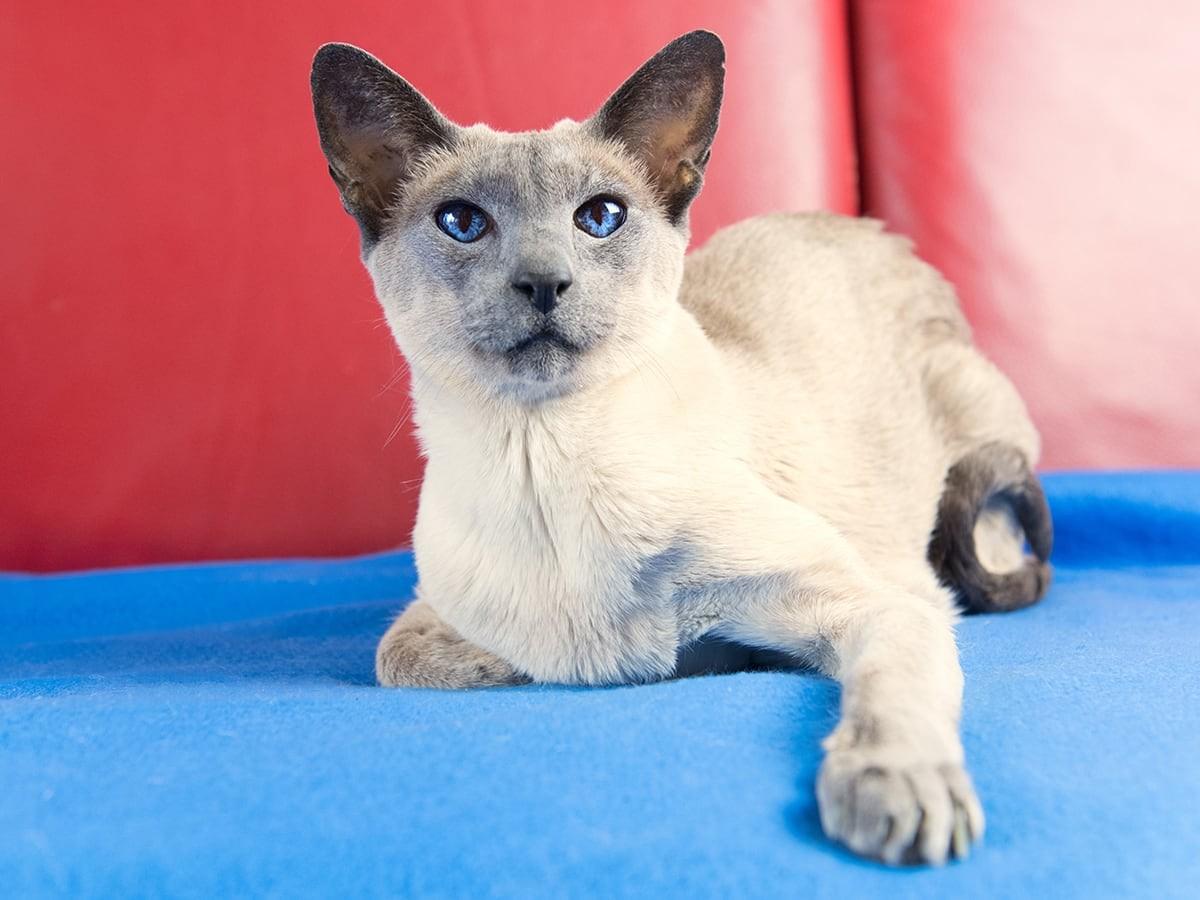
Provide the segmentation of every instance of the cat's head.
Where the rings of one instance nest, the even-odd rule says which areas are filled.
[[[689,205],[698,192],[716,129],[723,88],[724,49],[716,35],[698,30],[675,40],[636,71],[593,117],[582,123],[566,120],[545,131],[500,134],[484,126],[459,127],[446,119],[408,83],[368,53],[346,45],[326,44],[313,60],[312,89],[320,142],[344,205],[360,226],[363,257],[397,342],[414,370],[435,381],[534,402],[613,378],[630,369],[664,337],[682,273]]]

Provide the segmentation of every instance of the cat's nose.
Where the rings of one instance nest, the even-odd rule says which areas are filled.
[[[549,314],[572,283],[570,275],[564,272],[544,274],[523,274],[514,279],[513,287],[527,296],[534,308],[542,314]]]

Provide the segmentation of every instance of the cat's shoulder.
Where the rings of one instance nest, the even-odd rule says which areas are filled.
[[[808,249],[815,251],[840,249],[856,253],[873,251],[908,256],[912,254],[912,244],[908,239],[887,231],[882,221],[867,217],[855,217],[824,211],[778,212],[751,217],[720,229],[705,244],[690,255],[689,261],[707,263],[716,256],[726,265],[740,257],[760,258],[763,253],[776,252],[783,247],[794,252]]]
[[[771,213],[750,218],[719,230],[705,244],[687,256],[681,297],[686,307],[693,308],[737,300],[738,305],[772,303],[782,289],[798,303],[818,289],[821,298],[834,303],[845,292],[858,293],[852,286],[864,279],[880,282],[938,281],[936,274],[914,254],[912,242],[886,230],[881,220],[824,212]]]
[[[929,318],[954,322],[954,331],[966,333],[952,288],[935,269],[916,255],[912,241],[887,230],[880,220],[825,212],[772,213],[754,217],[721,229],[687,258],[680,298],[716,343],[762,348],[782,343],[794,345],[798,334],[811,334],[822,325],[832,328],[882,326],[917,327]]]

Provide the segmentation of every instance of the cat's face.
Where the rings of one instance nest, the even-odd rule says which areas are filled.
[[[323,46],[314,63],[313,92],[321,143],[346,208],[360,224],[365,261],[398,344],[414,370],[436,382],[532,402],[598,384],[637,366],[662,338],[678,288],[687,238],[687,207],[698,190],[715,129],[722,88],[723,50],[716,36],[698,31],[675,41],[646,64],[586,123],[563,121],[548,131],[506,134],[480,126],[462,128],[449,123],[412,88],[374,58],[346,45]]]
[[[412,366],[439,379],[458,377],[532,401],[615,376],[656,341],[656,329],[677,292],[686,238],[681,229],[669,222],[635,166],[616,149],[586,134],[579,124],[565,122],[548,132],[507,135],[479,127],[463,130],[453,151],[431,158],[400,197],[390,223],[365,257],[396,339]]]

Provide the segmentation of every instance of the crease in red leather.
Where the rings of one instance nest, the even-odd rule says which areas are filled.
[[[945,272],[957,287],[980,344],[1020,388],[1044,437],[1043,465],[1050,468],[1135,467],[1194,467],[1200,464],[1200,305],[1196,301],[1200,256],[1195,253],[1200,190],[1195,160],[1200,150],[1200,120],[1181,111],[1194,109],[1200,68],[1194,37],[1200,30],[1200,5],[1184,2],[1161,4],[1153,13],[1112,0],[993,4],[951,0],[914,0],[905,4],[853,3],[855,85],[866,212],[915,239],[919,252]]]

